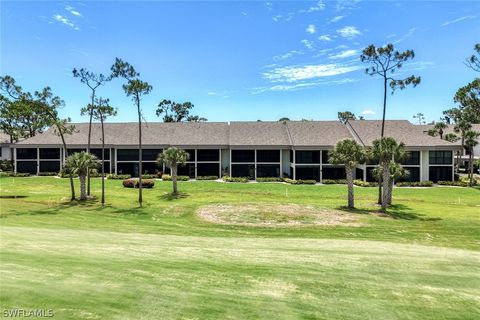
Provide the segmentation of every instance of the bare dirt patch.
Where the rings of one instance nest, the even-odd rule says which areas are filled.
[[[202,219],[212,223],[228,225],[263,226],[267,227],[320,225],[325,226],[361,226],[360,217],[353,213],[344,212],[339,210],[320,208],[308,205],[286,204],[217,204],[201,206],[197,211],[197,215]]]

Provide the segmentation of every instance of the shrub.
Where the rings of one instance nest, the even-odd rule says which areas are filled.
[[[0,171],[4,172],[8,172],[13,171],[13,164],[12,160],[0,160]]]
[[[246,183],[250,181],[249,177],[236,177],[224,176],[223,179],[223,181],[228,182],[233,182]]]
[[[6,172],[0,172],[0,176],[13,177],[29,177],[30,175],[30,173],[22,173]]]
[[[181,176],[177,176],[177,181],[187,181],[191,178],[189,176],[185,176],[179,175]],[[172,177],[171,175],[163,174],[162,176],[162,180],[165,181],[172,181]]]
[[[284,180],[284,179],[277,177],[260,177],[255,180],[258,182],[283,182]]]
[[[469,183],[468,179],[466,182],[463,178],[462,180],[456,181],[438,181],[437,184],[440,185],[454,186],[465,187],[469,187]],[[476,185],[477,183],[477,181],[475,180],[473,180],[473,185]]]
[[[135,185],[136,183],[134,179],[127,179],[123,180],[123,186],[127,188],[135,188]]]
[[[131,179],[126,179],[122,182],[124,187],[129,188],[138,188],[139,186],[139,179],[133,178],[135,179],[129,178]],[[155,181],[150,179],[142,179],[142,188],[153,188],[155,184]]]
[[[356,179],[358,180],[354,180],[353,183],[354,185],[364,187],[378,187],[378,183],[376,182],[369,182]]]
[[[40,172],[39,171],[38,176],[55,176],[58,174],[55,172]]]
[[[433,186],[433,182],[431,181],[417,181],[413,182],[397,182],[396,185],[398,187],[431,187]]]
[[[317,181],[315,180],[305,180],[301,179],[295,180],[287,178],[283,180],[290,184],[296,185],[305,184],[310,184],[312,185],[317,183]]]
[[[107,179],[118,180],[130,179],[131,177],[131,175],[129,174],[118,174],[120,175],[112,174],[108,174],[107,177]]]
[[[218,178],[218,176],[199,176],[195,179],[200,180],[217,180]]]
[[[322,182],[322,184],[345,184],[348,182],[344,179],[323,179]]]
[[[143,178],[146,179],[156,179],[157,177],[157,175],[155,174],[143,174],[142,176],[142,180]]]

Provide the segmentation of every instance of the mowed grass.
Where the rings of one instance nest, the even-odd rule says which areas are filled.
[[[107,206],[102,209],[96,200],[69,204],[68,179],[31,177],[27,178],[0,178],[0,272],[0,302],[2,310],[12,308],[35,309],[39,308],[52,309],[58,319],[314,319],[479,319],[480,312],[480,189],[452,188],[394,189],[394,206],[388,217],[377,215],[376,188],[355,188],[358,209],[352,212],[344,210],[346,191],[345,186],[296,186],[280,184],[227,184],[215,182],[185,182],[178,184],[183,196],[174,198],[169,195],[171,183],[157,181],[154,189],[144,191],[144,208],[137,208],[137,190],[123,188],[120,181],[107,181]],[[224,204],[249,206],[271,204],[273,208],[283,205],[307,206],[355,217],[357,224],[253,226],[252,210],[248,210],[248,225],[217,224],[203,220],[195,213],[198,209]],[[93,194],[100,195],[100,179],[93,179]]]

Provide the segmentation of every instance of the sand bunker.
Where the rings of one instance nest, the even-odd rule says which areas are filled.
[[[355,214],[333,209],[318,208],[310,205],[282,204],[214,204],[200,207],[197,211],[197,215],[202,219],[212,223],[228,225],[263,226],[270,226],[274,227],[283,226],[307,226],[312,225],[335,226],[360,226],[360,217]]]

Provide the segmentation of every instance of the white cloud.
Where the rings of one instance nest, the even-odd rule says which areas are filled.
[[[54,15],[53,18],[54,20],[70,27],[77,31],[80,30],[74,23],[67,18],[61,15],[57,14],[58,15]]]
[[[228,95],[223,94],[215,91],[211,91],[207,92],[207,95],[211,96],[215,96],[224,98],[228,98]]]
[[[269,91],[275,92],[288,91],[293,91],[315,87],[322,85],[336,84],[338,85],[350,83],[358,81],[350,78],[345,78],[345,79],[326,81],[321,80],[317,81],[309,82],[305,82],[293,84],[283,84],[275,85],[268,87],[264,87],[254,88],[251,93],[254,94],[258,94],[263,93]]]
[[[241,12],[242,15],[246,17],[250,17],[249,16],[246,12]]]
[[[453,20],[447,21],[440,25],[443,26],[441,27],[457,23],[465,20],[472,19],[476,18],[476,16],[468,15],[470,16],[463,16]]]
[[[364,110],[362,111],[362,115],[374,115],[376,114],[373,110],[369,109]]]
[[[397,34],[393,33],[394,34],[390,34],[385,37],[388,39],[393,38],[397,36]]]
[[[297,55],[303,54],[303,52],[297,50],[293,50],[288,52],[287,53],[274,56],[273,59],[274,61],[278,61],[285,60],[292,57],[292,56]]]
[[[337,30],[337,33],[341,36],[347,38],[353,38],[362,34],[355,26],[346,26],[342,28]]]
[[[308,33],[313,34],[316,32],[316,28],[314,24],[309,24],[305,31]]]
[[[339,53],[334,55],[330,55],[329,58],[330,59],[341,59],[350,57],[354,56],[358,54],[358,51],[353,49],[349,50],[345,50]]]
[[[325,9],[325,5],[322,0],[318,1],[316,5],[309,8],[306,12],[312,12],[319,11]]]
[[[312,48],[313,50],[313,42],[305,39],[300,41],[302,42],[301,43],[307,48],[311,50]]]
[[[69,12],[73,15],[78,17],[82,17],[82,15],[79,11],[75,10],[75,8],[71,6],[67,6],[66,5],[65,10]]]
[[[327,42],[330,41],[332,41],[332,37],[331,39],[330,35],[322,35],[318,37],[319,40]]]
[[[329,20],[330,23],[334,23],[339,21],[345,17],[343,16],[336,16],[332,18]]]
[[[347,73],[358,70],[361,67],[357,66],[348,66],[336,64],[321,64],[317,65],[307,65],[298,67],[296,66],[289,66],[276,68],[268,72],[263,73],[264,78],[268,79],[272,82],[288,82],[288,83],[310,79],[326,77],[338,75]]]
[[[296,11],[292,12],[289,12],[285,15],[279,14],[273,17],[272,20],[276,22],[282,19],[286,21],[290,21],[296,14],[301,14],[310,13],[322,10],[326,7],[322,0],[319,0],[315,5],[305,9],[300,9]]]
[[[400,38],[393,42],[393,44],[397,44],[404,41],[405,40],[412,36],[417,29],[416,27],[412,27],[414,28],[410,28],[407,33]]]

